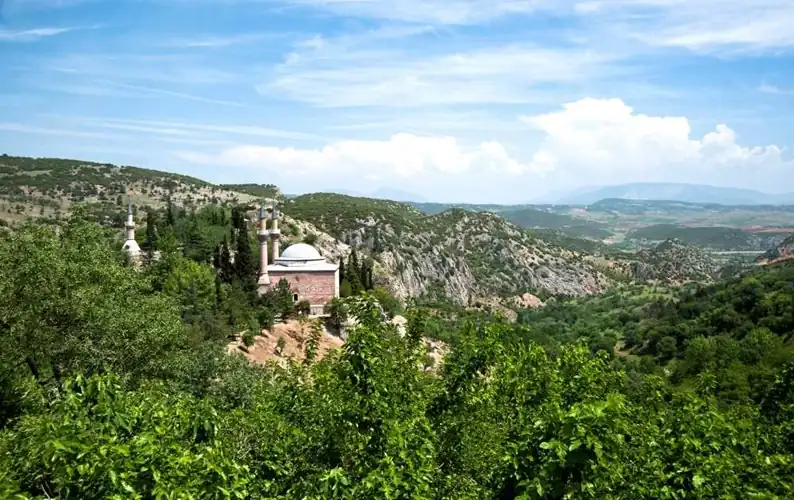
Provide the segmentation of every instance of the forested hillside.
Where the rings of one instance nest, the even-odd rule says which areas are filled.
[[[231,263],[222,244],[214,267],[183,250],[191,237],[176,228],[182,215],[157,214],[158,234],[176,233],[177,245],[161,247],[158,262],[138,270],[123,264],[111,232],[76,215],[59,230],[35,225],[0,234],[0,498],[451,498],[791,498],[794,493],[794,374],[791,344],[794,327],[794,266],[765,266],[748,277],[709,286],[617,288],[607,294],[569,301],[551,300],[545,309],[523,311],[516,325],[490,315],[424,300],[409,304],[405,336],[384,320],[376,296],[364,291],[338,304],[359,320],[341,350],[318,360],[314,335],[305,342],[305,361],[258,367],[225,352],[226,336],[235,331],[256,331],[279,315],[296,314],[277,293],[258,299],[249,291],[256,275],[245,249],[253,237],[237,211],[230,220],[238,258]],[[423,336],[443,337],[450,347],[442,364],[427,372]]]

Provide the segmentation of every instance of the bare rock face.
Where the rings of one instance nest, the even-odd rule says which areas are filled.
[[[550,244],[495,214],[454,209],[430,216],[420,213],[413,207],[396,202],[327,194],[300,196],[285,203],[282,210],[299,221],[308,222],[334,238],[359,248],[362,254],[374,258],[375,283],[388,288],[399,298],[427,296],[445,296],[462,305],[469,305],[476,297],[513,297],[525,294],[578,296],[600,292],[612,282],[581,254]],[[337,247],[339,252],[347,252],[349,247]]]
[[[522,229],[493,214],[453,210],[434,216],[417,219],[411,232],[403,230],[399,236],[388,226],[379,226],[379,236],[388,242],[384,251],[376,255],[376,272],[397,297],[404,298],[436,293],[443,294],[461,304],[470,304],[475,297],[519,295],[532,292],[556,295],[578,296],[600,292],[609,284],[608,279],[577,253],[553,246],[532,236]],[[366,229],[357,237],[366,239]]]

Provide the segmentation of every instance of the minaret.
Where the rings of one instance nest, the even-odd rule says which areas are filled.
[[[125,226],[126,230],[126,241],[135,240],[135,226],[133,214],[132,210],[131,201],[128,201],[128,206],[127,217]]]
[[[259,219],[259,230],[258,235],[260,243],[260,268],[258,282],[258,293],[261,295],[267,292],[270,285],[270,281],[268,273],[268,240],[269,236],[267,228],[267,216],[264,205],[264,203],[260,206]]]
[[[125,225],[125,242],[121,250],[126,253],[129,259],[130,259],[136,262],[140,255],[140,248],[135,238],[135,225],[132,210],[131,201],[129,201],[128,206],[127,217]]]
[[[279,258],[280,254],[280,239],[281,233],[279,227],[279,215],[278,210],[276,205],[274,204],[271,214],[272,222],[272,226],[270,232],[273,248],[273,260],[274,262]]]

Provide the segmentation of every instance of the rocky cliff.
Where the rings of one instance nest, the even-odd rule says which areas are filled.
[[[475,298],[488,296],[515,297],[529,292],[539,296],[558,295],[579,296],[602,291],[610,281],[578,253],[552,245],[494,214],[453,209],[433,216],[425,216],[411,207],[397,203],[335,195],[309,195],[284,204],[284,209],[297,219],[306,220],[339,239],[363,248],[374,257],[377,277],[401,299],[439,292],[462,304],[467,304]]]

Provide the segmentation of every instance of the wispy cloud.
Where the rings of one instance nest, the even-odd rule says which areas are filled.
[[[40,66],[43,70],[75,75],[85,78],[100,78],[129,81],[148,81],[186,85],[211,85],[228,84],[239,80],[239,76],[233,72],[215,67],[200,57],[177,53],[149,54],[117,52],[118,53],[77,53],[65,54],[41,61]]]
[[[45,114],[47,118],[69,122],[78,126],[136,131],[162,136],[190,137],[201,140],[216,140],[226,143],[231,138],[237,139],[241,136],[262,137],[297,140],[316,141],[326,141],[326,137],[308,133],[259,126],[232,124],[212,124],[192,122],[163,120],[129,119],[83,116],[69,116]]]
[[[611,28],[613,36],[623,35],[653,46],[679,47],[701,52],[755,52],[794,47],[794,3],[788,0],[602,0],[581,2],[576,12]]]
[[[610,34],[611,40],[594,40],[605,43],[613,43],[619,40],[632,40],[655,46],[680,47],[698,51],[747,50],[761,51],[794,46],[794,4],[789,0],[394,0],[387,2],[380,0],[283,0],[293,5],[321,8],[340,15],[413,23],[425,23],[435,25],[481,25],[511,16],[524,16],[528,18],[537,13],[550,13],[558,20],[571,20],[587,18],[580,31],[583,36]]]
[[[211,104],[226,106],[240,107],[244,107],[247,105],[241,102],[209,98],[183,92],[179,92],[166,89],[145,86],[111,82],[105,82],[105,84],[123,89],[141,92],[145,94],[153,94]]]
[[[29,42],[58,35],[78,29],[80,28],[70,27],[60,28],[48,27],[46,28],[38,28],[23,30],[16,30],[0,29],[0,41],[17,42]]]
[[[778,86],[765,83],[762,83],[758,88],[759,92],[770,94],[785,95],[794,95],[794,88],[783,88]]]
[[[193,49],[201,49],[224,48],[234,46],[259,42],[264,40],[285,37],[287,34],[279,33],[250,33],[246,34],[218,35],[195,36],[176,38],[164,42],[158,45],[170,48]]]
[[[348,36],[335,39],[311,38],[295,49],[257,89],[261,94],[276,95],[322,107],[382,106],[391,107],[462,104],[509,103],[530,103],[547,102],[550,95],[560,92],[551,85],[568,85],[586,80],[592,82],[611,72],[618,72],[614,56],[574,45],[562,47],[545,47],[521,43],[465,49],[467,40],[439,40],[430,48],[417,41],[413,43],[377,38],[368,32],[356,37]],[[408,36],[433,33],[425,29]]]
[[[0,130],[10,132],[59,136],[86,138],[107,140],[108,139],[119,139],[117,135],[95,132],[81,131],[63,128],[43,127],[33,126],[25,124],[17,123],[0,122]]]
[[[325,8],[339,14],[400,21],[455,25],[477,24],[511,14],[529,13],[547,2],[543,0],[393,0],[388,2],[381,0],[287,0],[290,4]]]

